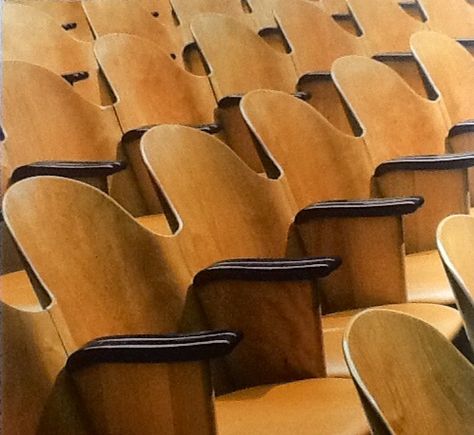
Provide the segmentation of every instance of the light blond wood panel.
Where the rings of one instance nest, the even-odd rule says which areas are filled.
[[[233,94],[243,94],[254,89],[264,88],[280,90],[294,93],[297,77],[292,60],[288,55],[277,52],[248,27],[231,17],[219,14],[206,14],[195,18],[192,22],[191,27],[194,37],[198,44],[211,71],[210,78],[214,91],[218,100]]]
[[[282,30],[292,49],[292,53],[297,68],[297,72],[301,75],[311,72],[329,72],[333,61],[339,57],[351,54],[369,55],[368,51],[365,45],[365,38],[355,36],[345,31],[334,21],[330,15],[318,7],[318,3],[302,0],[297,1],[285,0],[277,0],[275,4],[275,15]]]
[[[38,66],[18,61],[5,61],[3,65],[3,81],[2,104],[3,114],[2,125],[7,139],[1,144],[4,155],[4,183],[8,184],[10,175],[16,167],[42,160],[74,160],[83,161],[116,159],[117,147],[122,135],[113,108],[99,107],[81,98],[64,80],[45,69]],[[8,186],[3,184],[2,191]]]
[[[213,112],[216,103],[207,78],[193,75],[181,68],[153,42],[136,36],[124,34],[113,34],[99,37],[95,44],[94,50],[106,77],[120,100],[115,105],[123,130],[128,131],[142,126],[165,123],[176,123],[188,125],[199,125],[213,122]]]
[[[356,383],[373,428],[378,434],[391,432],[399,434],[430,433],[435,434],[470,433],[474,424],[474,368],[441,334],[422,321],[407,315],[383,310],[371,310],[362,314],[353,321],[344,338],[344,349],[349,367]]]
[[[76,23],[77,27],[73,29],[67,30],[68,34],[69,35],[80,40],[91,41],[93,38],[87,19],[82,8],[80,0],[69,1],[59,0],[8,0],[13,3],[20,3],[37,8],[50,15],[61,25],[71,23]]]
[[[250,6],[252,14],[258,28],[259,29],[272,28],[276,27],[276,23],[273,12],[275,6],[278,0],[247,0],[247,4]]]
[[[382,196],[389,196],[418,195],[423,197],[425,201],[424,205],[415,213],[405,217],[405,240],[407,253],[436,249],[436,229],[441,220],[450,214],[469,213],[469,204],[467,174],[467,170],[461,169],[456,171],[393,171],[376,178],[376,184]]]
[[[259,90],[248,93],[242,100],[241,109],[245,119],[261,145],[262,150],[275,166],[284,172],[296,201],[299,209],[312,203],[325,200],[366,198],[370,197],[370,182],[373,168],[363,140],[343,133],[336,128],[308,104],[285,93],[267,90]]]
[[[4,60],[20,60],[43,66],[59,75],[82,71],[87,71],[90,76],[86,79],[75,83],[73,87],[76,91],[89,100],[98,104],[107,102],[105,97],[100,96],[102,92],[97,62],[94,57],[91,43],[77,40],[69,36],[51,16],[38,9],[21,4],[11,3],[4,3],[3,8],[3,14],[2,43]]]
[[[472,265],[474,257],[474,216],[457,215],[448,217],[441,222],[437,232],[437,243],[438,249],[444,264],[451,279],[451,282],[458,306],[463,316],[467,334],[471,343],[471,347],[474,349],[474,269]]]
[[[474,148],[474,132],[465,132],[465,133],[450,137],[447,138],[447,148],[455,152],[473,152]],[[471,207],[474,207],[474,168],[468,168],[468,180],[469,186]]]
[[[18,435],[38,433],[68,433],[76,435],[90,433],[81,420],[80,413],[72,392],[62,372],[67,356],[49,313],[34,302],[34,295],[24,295],[29,300],[28,307],[21,306],[13,307],[2,301],[17,299],[2,288],[0,307],[1,311],[2,343],[1,395],[2,399],[2,433],[10,435]]]
[[[167,125],[153,128],[143,136],[141,144],[144,160],[157,184],[165,195],[173,212],[184,225],[180,237],[190,269],[194,273],[216,261],[231,258],[254,256],[260,257],[283,256],[285,251],[288,228],[293,215],[294,208],[289,202],[287,195],[287,186],[284,180],[270,180],[258,175],[246,166],[232,151],[216,138],[191,128]]]
[[[175,332],[180,324],[187,285],[190,279],[182,260],[177,243],[170,237],[161,237],[148,231],[139,225],[128,213],[102,192],[80,182],[53,177],[38,177],[18,182],[5,194],[4,213],[5,219],[23,254],[45,292],[55,301],[50,310],[68,354],[95,337],[118,334]]]
[[[141,6],[140,2],[125,0],[87,0],[83,2],[83,6],[90,22],[96,38],[111,33],[126,33],[142,37],[154,41],[163,51],[167,53],[176,60],[178,64],[183,65],[182,56],[183,43],[177,30],[173,27],[163,25],[160,21],[153,17],[150,12]]]
[[[253,20],[250,15],[245,13],[240,0],[222,0],[218,1],[208,0],[170,0],[172,7],[175,12],[180,24],[180,29],[182,33],[185,43],[189,43],[194,41],[190,28],[191,22],[195,17],[201,14],[215,13],[228,15],[253,28],[255,25]]]
[[[430,29],[443,33],[454,38],[467,39],[474,39],[474,8],[464,0],[452,0],[448,3],[441,0],[418,0],[420,6],[427,18],[427,24]]]
[[[416,58],[424,72],[432,82],[441,95],[448,111],[452,125],[453,124],[474,118],[474,110],[472,106],[474,95],[474,58],[463,46],[445,35],[430,31],[431,32],[418,32],[412,36],[410,42],[412,50]]]
[[[346,56],[335,61],[332,70],[332,75],[335,83],[356,118],[364,130],[363,137],[368,147],[374,167],[386,160],[402,156],[422,154],[443,154],[445,150],[444,140],[448,132],[448,122],[442,111],[439,100],[435,101],[429,101],[416,94],[400,76],[387,66],[374,60],[359,56]]]
[[[204,435],[216,435],[210,376],[207,362],[192,362],[190,363],[164,364],[110,364],[94,365],[73,373],[73,378],[83,399],[82,404],[88,415],[92,417],[95,433],[100,434],[110,434],[149,435],[154,434],[187,435],[191,429],[193,434]]]
[[[348,9],[347,2],[344,0],[319,0],[320,4],[321,2],[322,7],[327,13],[332,14],[346,14],[350,11]]]
[[[413,18],[403,11],[396,0],[380,0],[369,2],[365,0],[347,0],[350,9],[366,39],[371,53],[402,52],[406,52],[410,50],[409,43],[409,38],[413,33],[427,28],[425,24]]]
[[[130,0],[138,4],[145,9],[150,12],[155,19],[162,24],[171,28],[175,28],[177,25],[177,21],[174,15],[170,2],[167,0]]]

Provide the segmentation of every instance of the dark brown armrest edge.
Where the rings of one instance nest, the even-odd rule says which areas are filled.
[[[474,120],[467,120],[457,124],[452,127],[451,128],[448,135],[449,138],[468,133],[474,133]]]

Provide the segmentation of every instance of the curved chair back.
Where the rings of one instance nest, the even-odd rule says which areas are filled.
[[[343,344],[344,352],[349,369],[357,387],[374,434],[407,434],[430,433],[436,434],[469,433],[474,425],[474,368],[452,344],[435,329],[426,323],[409,315],[387,310],[367,310],[354,318],[346,331]]]
[[[458,306],[463,316],[467,334],[469,338],[472,348],[474,349],[474,217],[463,215],[455,215],[446,218],[440,223],[437,233],[437,239],[438,249],[444,266],[455,295]]]

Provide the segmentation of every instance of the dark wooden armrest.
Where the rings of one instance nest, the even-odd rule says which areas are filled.
[[[122,161],[42,161],[36,162],[16,168],[12,174],[11,181],[16,182],[25,178],[48,175],[53,176],[59,176],[69,178],[81,178],[106,177],[122,170],[126,168],[126,163]]]
[[[234,94],[232,95],[228,95],[222,98],[218,101],[218,107],[221,108],[226,108],[239,105],[240,101],[243,96],[243,94]]]
[[[474,166],[474,153],[454,153],[452,154],[416,156],[408,156],[395,159],[384,162],[377,167],[374,174],[375,178],[388,172],[395,171],[431,170],[442,170],[465,169]]]
[[[139,139],[149,130],[155,126],[157,125],[155,124],[151,124],[153,125],[146,125],[130,130],[123,134],[122,139],[121,138],[122,143],[132,142]]]
[[[307,73],[306,73],[300,77],[297,84],[297,86],[298,90],[300,86],[305,83],[314,81],[315,80],[332,80],[332,77],[330,72],[322,71],[315,71]]]
[[[92,341],[73,353],[68,359],[66,366],[67,371],[74,371],[94,364],[107,363],[164,363],[197,361],[221,357],[230,353],[242,338],[240,332],[228,331],[210,331],[197,333],[158,335],[141,335],[104,337]]]
[[[298,91],[293,94],[295,97],[304,101],[307,101],[311,99],[311,93],[306,91]]]
[[[449,132],[448,137],[455,137],[455,136],[467,133],[474,133],[474,120],[467,120],[456,124],[452,127],[451,128]]]
[[[301,210],[295,217],[295,223],[300,224],[316,218],[339,217],[377,217],[402,215],[412,213],[422,205],[424,201],[421,197],[414,196],[403,198],[375,198],[360,200],[345,200],[327,201],[313,204]]]
[[[414,57],[412,53],[410,52],[389,52],[385,53],[378,53],[372,56],[372,59],[383,62],[383,61],[387,61],[405,59],[413,59]]]
[[[206,133],[211,134],[215,134],[221,131],[221,127],[219,124],[215,123],[211,123],[207,124],[204,124],[192,126]]]
[[[75,22],[69,22],[61,25],[63,29],[67,31],[70,30],[77,28],[77,23]]]
[[[78,71],[61,75],[63,78],[72,85],[76,82],[87,79],[89,77],[89,73],[86,71]]]
[[[194,276],[193,285],[201,285],[211,281],[222,280],[268,281],[285,281],[310,280],[315,278],[327,276],[341,264],[341,260],[337,257],[309,257],[295,259],[283,258],[235,259],[218,262],[199,272]]]

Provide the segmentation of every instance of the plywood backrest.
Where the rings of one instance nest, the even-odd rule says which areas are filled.
[[[92,339],[105,335],[171,332],[177,330],[181,318],[186,289],[189,279],[173,238],[155,235],[142,227],[124,209],[102,192],[86,184],[64,178],[48,177],[37,177],[20,181],[10,188],[4,197],[3,210],[5,220],[22,253],[45,291],[53,301],[50,309],[56,326],[62,337],[66,350],[70,352]]]
[[[89,25],[80,1],[46,0],[37,1],[35,0],[10,0],[10,2],[25,4],[36,8],[52,16],[54,20],[58,22],[59,25],[73,25],[67,31],[69,35],[75,38],[88,41],[92,40],[93,36],[90,30]]]
[[[139,3],[128,0],[86,0],[83,5],[96,37],[99,37],[111,33],[126,33],[142,37],[154,41],[160,48],[178,61],[182,66],[182,59],[181,55],[182,47],[177,32],[174,28],[167,27],[154,18],[151,13],[142,7]]]
[[[248,27],[231,17],[218,14],[206,14],[195,18],[192,22],[191,29],[201,51],[211,71],[210,77],[217,99],[219,100],[229,95],[242,94],[255,89],[273,89],[288,92],[294,92],[297,80],[297,76],[291,59],[288,55],[277,52]]]
[[[81,98],[66,81],[42,67],[19,61],[5,61],[2,65],[3,72],[2,109],[2,127],[7,139],[2,143],[4,164],[7,168],[6,179],[16,167],[41,160],[106,160],[115,159],[117,154],[116,148],[121,138],[121,131],[112,107],[105,108],[97,106]]]
[[[233,17],[252,27],[253,23],[249,15],[244,12],[240,0],[221,0],[217,1],[213,0],[169,0],[179,21],[185,42],[192,42],[193,39],[190,27],[192,19],[201,14],[214,13],[225,14]]]
[[[90,77],[75,84],[75,89],[91,101],[100,102],[100,91],[98,79],[98,67],[93,54],[91,43],[74,39],[49,15],[36,8],[17,3],[4,3],[2,21],[2,47],[4,60],[20,60],[42,66],[49,69],[59,75],[82,71],[87,71]]]
[[[362,139],[347,135],[338,130],[310,105],[285,93],[267,90],[259,90],[248,93],[241,101],[241,110],[249,126],[260,142],[264,151],[285,174],[299,208],[318,201],[348,198],[362,198],[371,196],[369,188],[372,171],[371,162]]]
[[[144,160],[158,185],[181,220],[183,228],[181,236],[184,241],[187,258],[195,272],[216,261],[235,257],[264,257],[284,255],[286,247],[286,238],[293,211],[286,194],[283,180],[269,180],[253,172],[223,143],[214,137],[194,129],[185,127],[168,125],[153,128],[143,136],[141,144]]]
[[[332,70],[332,75],[337,87],[356,118],[364,130],[364,139],[368,146],[374,165],[395,157],[420,154],[441,154],[445,152],[444,141],[448,131],[447,123],[443,116],[439,101],[429,101],[416,94],[402,78],[389,67],[377,61],[362,56],[346,56],[335,61]]]
[[[155,19],[162,24],[168,27],[173,28],[177,26],[177,23],[169,0],[129,0],[129,1],[139,5],[143,8],[150,12]]]
[[[448,2],[441,0],[417,0],[419,5],[427,18],[427,23],[429,28],[436,31],[441,32],[453,38],[470,39],[474,39],[474,10],[473,6],[469,4],[467,0],[451,0]]]
[[[349,368],[363,399],[364,406],[368,412],[378,417],[378,422],[383,422],[386,429],[375,433],[413,434],[418,433],[469,433],[474,425],[474,367],[444,336],[433,327],[418,319],[402,313],[385,310],[369,310],[356,317],[351,323],[344,336],[344,351]]]
[[[462,45],[445,35],[430,31],[418,32],[411,37],[410,43],[415,56],[426,74],[441,94],[446,105],[452,124],[474,118],[474,111],[472,103],[474,98],[474,58]]]
[[[453,215],[443,220],[438,227],[437,236],[437,242],[439,251],[452,286],[459,307],[462,313],[471,345],[474,350],[474,217],[463,215]]]
[[[292,49],[298,73],[303,74],[316,71],[328,72],[334,60],[344,55],[355,54],[365,55],[367,52],[363,38],[354,36],[341,28],[328,13],[324,12],[318,5],[318,3],[304,0],[293,1],[289,0],[277,0],[274,11],[282,30]]]
[[[366,37],[367,43],[372,54],[378,53],[397,52],[407,52],[410,50],[409,45],[409,39],[412,33],[422,30],[427,28],[425,24],[408,15],[395,0],[377,0],[373,1],[361,0],[347,0],[350,9],[359,26]]]
[[[136,36],[124,34],[110,34],[97,39],[95,46],[95,53],[107,79],[117,95],[119,100],[116,104],[116,108],[123,130],[126,131],[146,125],[166,123],[175,123],[189,125],[198,125],[213,122],[213,111],[216,103],[207,78],[193,75],[178,66],[170,57],[151,41]]]

